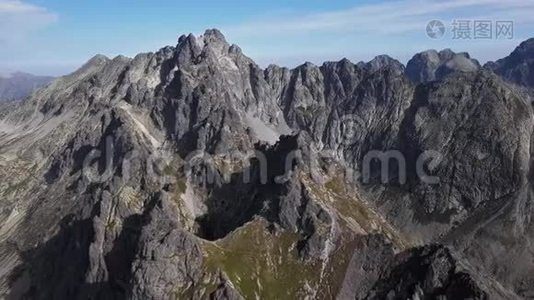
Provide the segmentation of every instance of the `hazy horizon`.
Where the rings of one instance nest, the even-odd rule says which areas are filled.
[[[201,35],[205,29],[214,28],[221,30],[229,42],[240,46],[245,54],[262,66],[275,64],[292,68],[307,61],[317,64],[347,58],[354,62],[367,61],[378,55],[387,54],[405,64],[414,54],[425,50],[450,48],[454,51],[467,52],[482,63],[506,56],[522,41],[529,37],[534,28],[534,3],[516,0],[503,2],[495,0],[467,1],[452,0],[442,1],[401,0],[395,1],[357,1],[336,0],[328,3],[319,3],[299,0],[292,3],[277,1],[262,3],[205,1],[201,3],[178,3],[168,0],[155,2],[141,1],[135,2],[95,0],[88,3],[74,3],[63,0],[35,1],[0,0],[0,74],[19,71],[40,75],[63,75],[75,70],[94,55],[101,54],[111,57],[122,55],[132,57],[139,53],[156,51],[164,46],[175,45],[179,35],[191,33]],[[455,39],[452,32],[454,20],[490,21],[495,28],[498,21],[513,21],[513,38],[500,40],[494,36],[489,39]],[[441,20],[447,29],[443,38],[433,39],[426,35],[426,26],[430,20]],[[230,11],[224,15],[220,11]]]

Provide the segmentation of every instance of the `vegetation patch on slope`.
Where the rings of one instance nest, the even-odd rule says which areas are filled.
[[[274,299],[311,296],[312,291],[306,288],[315,286],[319,278],[320,262],[305,262],[299,259],[295,250],[298,237],[295,233],[283,232],[272,233],[268,230],[269,224],[261,218],[257,218],[236,231],[224,239],[213,243],[205,242],[206,258],[205,262],[208,270],[215,272],[219,269],[223,270],[241,294],[247,299],[259,298],[266,299]]]
[[[404,249],[411,244],[403,237],[378,213],[372,208],[370,204],[361,199],[355,191],[347,185],[341,177],[332,176],[324,185],[314,183],[310,177],[303,176],[302,180],[315,196],[317,200],[331,206],[335,209],[347,226],[357,232],[362,229],[364,234],[378,233],[383,234],[389,239],[400,249]]]

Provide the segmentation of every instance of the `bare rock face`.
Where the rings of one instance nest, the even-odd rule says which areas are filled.
[[[533,257],[529,247],[532,242],[531,143],[534,115],[529,102],[519,91],[463,53],[426,51],[415,56],[406,67],[388,56],[380,56],[367,63],[354,64],[346,59],[317,66],[308,62],[291,70],[273,65],[263,70],[215,30],[207,30],[203,36],[183,35],[176,46],[130,58],[96,56],[71,75],[59,78],[27,100],[0,114],[0,192],[2,199],[0,206],[0,294],[15,298],[111,298],[156,299],[325,298],[360,299],[456,297],[513,299],[532,296]],[[383,154],[394,153],[392,161],[383,161]],[[522,57],[529,57],[529,47],[522,47]]]
[[[400,73],[404,72],[405,67],[398,61],[386,55],[381,55],[377,56],[372,60],[367,63],[364,63],[359,66],[361,66],[371,72],[375,72],[383,68],[388,67],[392,69],[395,69]]]
[[[406,76],[415,82],[425,82],[438,80],[451,73],[456,72],[474,72],[480,68],[478,61],[471,59],[468,53],[455,53],[449,49],[445,49],[439,52],[433,50],[429,50],[416,54],[408,63],[406,67]]]
[[[413,249],[407,253],[403,253],[398,256],[393,264],[392,270],[388,273],[383,274],[383,277],[379,279],[366,298],[369,299],[404,299],[427,298],[462,299],[488,299],[488,294],[482,290],[473,278],[467,273],[462,268],[451,254],[448,249],[440,246],[428,246],[421,248]]]

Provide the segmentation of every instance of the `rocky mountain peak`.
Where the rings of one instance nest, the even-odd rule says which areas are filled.
[[[86,67],[87,68],[95,66],[99,66],[104,64],[110,61],[111,59],[104,55],[100,54],[96,54],[96,55],[89,59],[82,67],[82,68]]]
[[[390,68],[394,70],[400,74],[402,74],[404,70],[404,65],[397,60],[387,55],[378,55],[366,64],[365,68],[369,70],[371,72],[375,72],[381,69],[386,68]]]
[[[412,57],[407,64],[405,73],[408,78],[417,83],[438,80],[451,73],[456,72],[474,72],[481,68],[478,61],[471,58],[467,52],[456,53],[450,49],[444,49],[438,52],[431,49],[418,53]]]
[[[183,35],[179,38],[178,43],[177,49],[185,47],[193,48],[197,50],[197,51],[201,51],[209,49],[220,55],[226,53],[230,48],[230,46],[223,34],[219,30],[215,29],[208,29],[202,35],[196,36],[193,34]],[[235,48],[231,50],[235,52]]]
[[[512,53],[512,55],[517,55],[526,58],[534,58],[534,38],[530,38],[522,42]]]
[[[508,81],[521,86],[529,88],[534,88],[534,38],[531,38],[522,42],[510,55],[495,62],[488,62],[484,67],[493,71]]]
[[[228,44],[224,35],[217,29],[207,29],[201,37],[202,38],[208,43],[212,42],[213,43],[221,43]]]

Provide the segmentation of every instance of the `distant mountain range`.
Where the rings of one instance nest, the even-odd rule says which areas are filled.
[[[45,86],[51,82],[55,78],[48,76],[38,76],[26,73],[21,72],[17,72],[7,76],[0,76],[0,102],[7,102],[25,99],[35,90]]]

